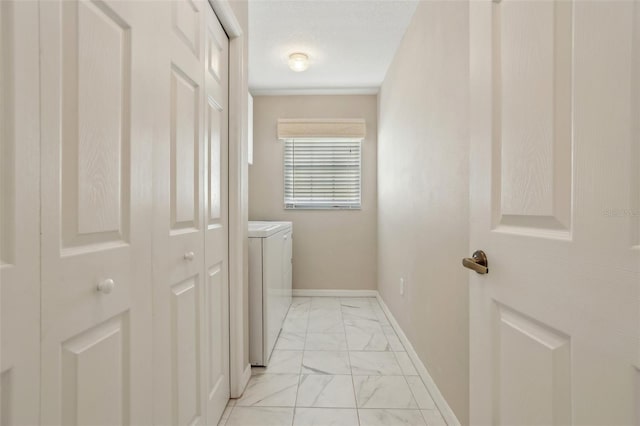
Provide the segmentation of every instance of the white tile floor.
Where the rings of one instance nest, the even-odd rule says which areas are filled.
[[[219,426],[388,426],[440,426],[446,424],[405,350],[375,298],[331,298],[327,297],[307,298],[296,297],[293,301],[280,336],[267,368],[253,368],[252,377],[242,398],[230,401]]]

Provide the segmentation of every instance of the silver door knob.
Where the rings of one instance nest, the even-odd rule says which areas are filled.
[[[488,262],[486,254],[482,250],[478,250],[473,253],[472,258],[463,258],[462,261],[463,266],[474,271],[479,274],[487,274],[489,271],[488,266]]]
[[[193,251],[189,251],[184,254],[184,259],[188,261],[193,261],[194,257],[195,259],[195,253]]]
[[[114,280],[112,279],[105,279],[98,284],[97,289],[100,292],[104,294],[108,294],[112,292],[115,286]]]

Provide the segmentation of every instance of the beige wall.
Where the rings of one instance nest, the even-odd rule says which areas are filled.
[[[395,316],[458,418],[463,424],[468,423],[469,352],[467,271],[460,266],[460,259],[468,254],[468,107],[469,75],[468,2],[430,1],[421,2],[386,77],[379,96],[378,203],[378,284],[381,295]],[[399,281],[402,276],[407,280],[405,295],[400,297]]]
[[[298,289],[376,289],[376,180],[377,96],[256,96],[254,100],[254,163],[249,168],[249,220],[275,220],[292,221],[294,230],[294,249],[293,286]],[[276,123],[279,118],[365,118],[367,127],[367,136],[363,142],[362,157],[362,210],[285,210],[283,206],[283,143],[276,139]]]

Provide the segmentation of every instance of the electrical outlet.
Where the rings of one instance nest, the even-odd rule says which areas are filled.
[[[400,278],[400,295],[403,296],[404,296],[405,290],[405,280],[404,278]]]

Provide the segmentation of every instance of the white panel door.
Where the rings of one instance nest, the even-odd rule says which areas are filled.
[[[33,425],[39,423],[40,283],[39,186],[40,138],[39,105],[39,55],[38,4],[34,2],[2,1],[0,5],[0,303],[0,425]]]
[[[207,377],[203,368],[205,326],[203,322],[205,285],[211,278],[204,274],[204,179],[205,175],[204,164],[204,65],[205,44],[204,39],[206,2],[198,0],[174,0],[157,4],[159,10],[154,16],[155,23],[161,30],[161,63],[157,72],[162,80],[159,89],[162,127],[154,143],[154,241],[153,245],[154,361],[154,424],[191,425],[205,423],[204,391]]]
[[[639,364],[640,216],[639,88],[640,22],[637,2],[483,0],[470,2],[471,82],[471,250],[482,249],[488,255],[489,273],[483,276],[470,271],[471,383],[471,424],[478,425],[636,424],[635,412],[640,400],[634,389]]]
[[[205,280],[203,288],[205,346],[203,356],[206,375],[205,386],[207,410],[207,424],[217,424],[226,406],[230,393],[229,364],[229,292],[228,269],[228,77],[229,40],[210,6],[206,5],[206,18],[204,39],[205,123],[205,217],[204,221],[205,237]]]
[[[157,114],[153,76],[158,70],[153,54],[156,41],[151,7],[141,2],[65,0],[40,2],[42,153],[41,178],[42,282],[41,295],[42,323],[42,423],[72,425],[151,424],[151,416],[151,227],[148,219],[151,213],[151,151]]]

